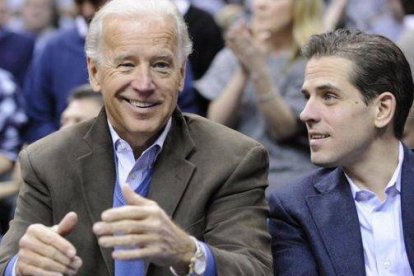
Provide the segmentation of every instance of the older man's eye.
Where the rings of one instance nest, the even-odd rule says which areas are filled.
[[[157,70],[163,72],[168,71],[170,68],[171,67],[169,63],[165,62],[157,62],[152,66]]]

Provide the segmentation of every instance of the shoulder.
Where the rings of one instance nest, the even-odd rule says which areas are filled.
[[[301,178],[296,181],[286,185],[280,187],[274,190],[269,196],[269,204],[271,208],[276,205],[281,204],[284,206],[289,206],[301,204],[305,204],[306,197],[318,194],[319,193],[315,187],[319,183],[326,180],[331,174],[335,169],[331,168],[321,168],[315,170],[309,174]]]
[[[64,29],[63,29],[56,31],[51,34],[50,35],[45,42],[45,47],[49,49],[52,48],[60,47],[65,44],[77,44],[82,43],[79,45],[83,45],[83,40],[79,35],[75,27]]]
[[[220,154],[230,154],[230,151],[233,154],[245,152],[252,148],[265,149],[261,144],[249,137],[225,126],[214,122],[200,116],[191,114],[185,114],[184,117],[190,134],[197,148],[201,150],[205,150],[210,152],[214,151]]]
[[[56,161],[61,160],[65,160],[67,161],[76,158],[82,150],[82,146],[84,145],[83,138],[90,129],[96,119],[93,119],[86,122],[75,125],[75,126],[60,130],[53,133],[31,144],[25,149],[23,154],[31,159],[34,159],[41,164],[57,164]]]

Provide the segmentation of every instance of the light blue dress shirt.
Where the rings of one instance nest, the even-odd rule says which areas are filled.
[[[365,268],[367,276],[389,276],[393,275],[397,276],[412,276],[413,274],[410,268],[404,242],[401,212],[401,169],[404,155],[402,143],[399,144],[399,161],[392,177],[385,188],[385,199],[382,203],[374,192],[363,190],[354,184],[348,175],[346,176],[351,188],[357,211],[360,224],[364,255]]]

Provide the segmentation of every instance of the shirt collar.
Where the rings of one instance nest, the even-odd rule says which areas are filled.
[[[82,38],[85,38],[87,34],[88,30],[88,25],[85,19],[81,16],[77,16],[75,20],[75,22],[76,28],[79,34]]]
[[[187,0],[176,0],[174,1],[181,15],[185,15],[187,12],[190,6],[190,2]]]
[[[159,152],[162,150],[164,143],[169,132],[171,128],[172,123],[172,119],[170,118],[162,132],[156,140],[148,149],[155,147],[153,146],[158,146],[159,148]],[[111,136],[113,144],[113,148],[116,153],[117,146],[122,140],[125,144],[126,143],[118,134],[108,120],[108,123]]]
[[[414,15],[407,15],[403,17],[405,18],[404,19],[403,23],[405,28],[412,30],[414,30]]]
[[[399,152],[398,163],[396,168],[392,176],[385,189],[385,191],[391,190],[394,189],[399,193],[401,192],[401,169],[404,157],[404,151],[401,141],[399,144]],[[354,200],[358,199],[357,198],[357,194],[363,191],[363,190],[353,183],[352,179],[345,173],[345,175],[350,185],[351,190]]]

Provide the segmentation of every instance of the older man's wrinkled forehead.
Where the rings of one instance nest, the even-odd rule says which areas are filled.
[[[174,45],[174,50],[177,50],[176,46],[178,46],[178,37],[177,30],[174,19],[168,15],[154,17],[150,15],[142,15],[138,21],[136,16],[126,17],[117,17],[109,16],[103,21],[104,38],[105,43],[111,43],[111,41],[119,43],[120,38],[121,39],[132,41],[138,45],[144,43],[150,46],[170,45]],[[123,26],[121,30],[115,32],[111,29],[115,26],[115,21],[124,21],[129,24],[121,24],[116,26]],[[143,37],[141,35],[139,39],[135,39],[133,34],[137,31],[147,34]]]

